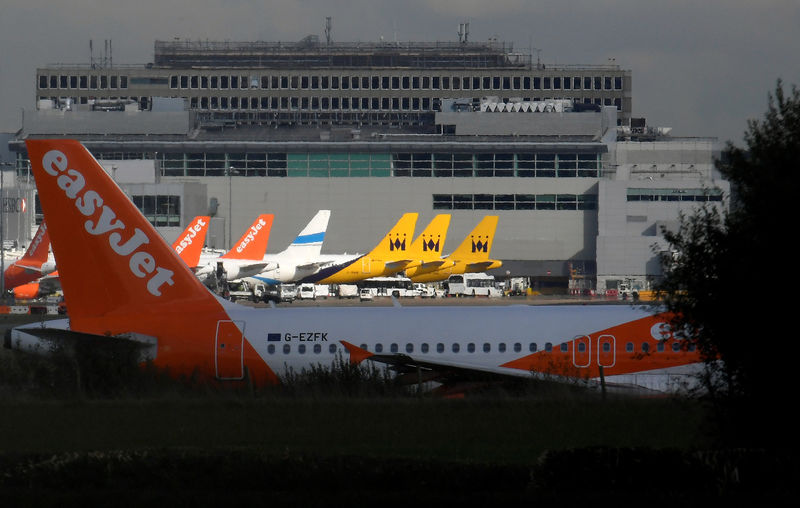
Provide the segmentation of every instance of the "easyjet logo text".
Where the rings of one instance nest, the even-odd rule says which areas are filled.
[[[145,279],[148,292],[156,296],[161,296],[161,287],[165,284],[171,286],[175,283],[172,279],[174,272],[159,266],[153,255],[142,248],[151,242],[146,234],[137,227],[132,230],[116,217],[116,212],[109,206],[104,204],[104,199],[96,190],[86,189],[86,179],[80,171],[69,168],[69,162],[65,154],[57,150],[52,150],[43,155],[42,164],[46,173],[56,178],[56,184],[64,193],[67,198],[71,199],[79,212],[89,219],[84,222],[84,230],[94,236],[106,236],[112,252],[123,258],[128,258],[128,267],[131,273],[138,278]],[[123,239],[124,234],[128,239]]]
[[[194,224],[188,228],[187,233],[181,240],[179,244],[174,248],[178,254],[182,253],[186,248],[192,245],[194,239],[207,223],[202,219],[198,219],[195,224]]]
[[[41,225],[28,250],[29,255],[34,255],[37,251],[39,247],[42,243],[45,236],[47,230],[46,223],[43,222]]]
[[[257,222],[253,225],[252,225],[243,239],[236,248],[237,253],[241,253],[247,246],[250,243],[255,240],[255,238],[258,234],[266,225],[266,223],[263,219],[259,218]]]

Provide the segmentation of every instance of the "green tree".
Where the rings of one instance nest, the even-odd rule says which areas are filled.
[[[793,412],[794,391],[800,382],[800,370],[795,368],[796,334],[793,326],[795,317],[794,270],[797,205],[800,199],[800,93],[794,85],[786,95],[779,80],[774,93],[769,95],[768,109],[763,120],[750,120],[744,138],[746,147],[740,148],[728,143],[717,166],[723,176],[730,181],[732,190],[729,209],[725,212],[709,206],[681,218],[679,231],[663,233],[675,255],[662,258],[664,277],[658,288],[664,296],[668,309],[677,313],[676,325],[705,356],[708,367],[708,399],[712,401],[720,435],[728,444],[767,446],[796,444],[792,435],[796,433]]]

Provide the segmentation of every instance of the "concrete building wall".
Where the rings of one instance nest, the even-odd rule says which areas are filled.
[[[511,193],[520,192],[585,194],[596,190],[596,179],[523,179],[515,178],[493,179],[429,178],[240,178],[231,178],[233,226],[233,240],[237,238],[259,213],[274,213],[275,217],[268,252],[282,251],[318,209],[331,209],[332,213],[323,249],[324,253],[365,252],[371,249],[405,212],[420,212],[416,230],[420,232],[437,213],[450,213],[452,217],[444,251],[450,253],[485,215],[499,215],[499,225],[492,253],[492,257],[513,260],[593,260],[595,255],[595,240],[597,233],[597,210],[433,210],[432,195],[436,193]],[[218,216],[226,216],[228,212],[228,180],[224,178],[201,178],[196,181],[206,185],[209,198],[217,198],[219,203]],[[177,182],[182,179],[164,179]]]

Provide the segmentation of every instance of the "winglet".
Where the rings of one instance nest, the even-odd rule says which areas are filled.
[[[374,355],[368,351],[343,340],[339,340],[348,351],[350,355],[350,364],[356,365],[369,358]]]
[[[260,214],[253,223],[231,250],[221,256],[221,258],[230,259],[236,259],[259,260],[263,258],[267,250],[269,237],[274,218],[274,214]]]
[[[197,216],[192,220],[184,231],[175,241],[172,245],[173,248],[190,268],[195,268],[198,266],[210,221],[210,216]]]

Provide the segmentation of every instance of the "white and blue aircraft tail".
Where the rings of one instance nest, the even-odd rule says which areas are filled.
[[[269,268],[251,278],[268,284],[273,284],[294,282],[315,273],[328,262],[322,259],[320,255],[330,216],[330,210],[319,210],[316,214],[290,245],[280,253],[265,255],[264,260],[269,263]]]

